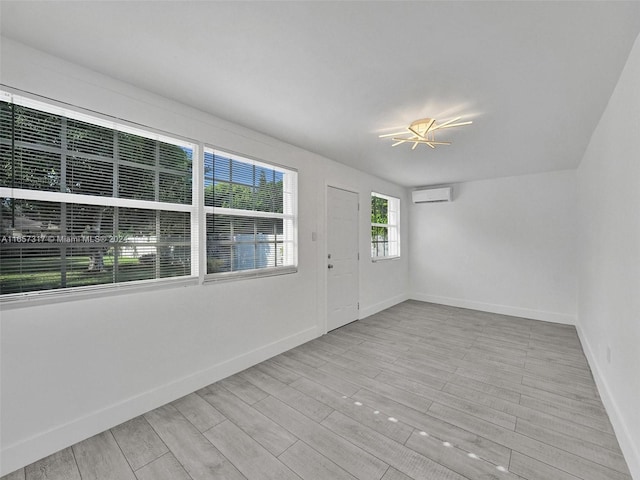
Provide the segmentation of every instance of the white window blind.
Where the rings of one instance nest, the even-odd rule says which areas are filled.
[[[374,260],[379,259],[400,257],[399,219],[400,215],[400,199],[395,197],[372,192],[371,197],[371,256]]]
[[[222,278],[230,276],[285,272],[295,270],[297,263],[297,173],[292,170],[205,147],[204,154],[204,190],[206,221],[206,245],[207,273],[213,278]]]
[[[30,292],[197,275],[197,236],[193,232],[198,210],[193,202],[193,161],[196,148],[194,144],[51,105],[4,93],[0,105],[0,290],[3,296]]]

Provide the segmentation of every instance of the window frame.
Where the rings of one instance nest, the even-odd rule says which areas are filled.
[[[201,285],[213,281],[242,279],[294,273],[298,272],[298,173],[296,169],[219,148],[201,141],[138,124],[5,86],[0,84],[0,100],[117,131],[180,146],[187,146],[192,149],[191,178],[191,203],[174,203],[157,200],[144,200],[51,191],[44,191],[0,186],[0,196],[24,200],[93,205],[106,205],[127,208],[137,208],[159,212],[164,211],[187,212],[190,216],[190,232],[191,262],[189,275],[37,290],[16,293],[0,294],[0,303],[4,307],[17,307],[31,305],[43,305],[81,298],[101,297],[168,287]],[[207,274],[206,220],[209,213],[218,214],[236,214],[255,217],[271,217],[278,216],[290,222],[291,244],[291,265],[211,274]],[[205,206],[205,149],[213,150],[266,168],[293,174],[292,199],[288,206],[289,210],[281,214],[255,211],[229,210]]]
[[[400,212],[401,202],[400,198],[372,191],[370,197],[370,219],[371,233],[370,237],[371,255],[371,259],[374,263],[379,261],[399,259],[401,255],[400,228]],[[374,255],[373,243],[379,243],[374,241],[373,228],[386,228],[388,241],[384,242],[388,247],[388,255]],[[372,206],[374,198],[378,198],[387,200],[387,223],[377,223],[373,221],[373,211]]]
[[[204,143],[202,151],[203,165],[203,223],[204,249],[202,270],[204,283],[281,275],[296,273],[298,269],[298,171],[293,168],[266,161]],[[207,253],[208,248],[206,234],[207,215],[219,215],[250,218],[282,219],[283,223],[288,222],[289,232],[289,240],[291,251],[291,259],[288,265],[209,273],[207,265],[208,258]],[[287,203],[283,197],[283,213],[223,207],[209,206],[205,205],[204,195],[206,176],[204,170],[206,161],[205,157],[207,153],[257,167],[276,171],[283,174],[283,185],[289,184],[284,190],[292,196]],[[229,184],[237,184],[230,179]],[[287,233],[282,232],[286,239]]]
[[[52,301],[58,298],[72,298],[77,295],[100,295],[107,291],[115,291],[120,292],[127,289],[156,288],[160,285],[193,284],[198,278],[199,223],[198,218],[197,192],[193,187],[196,183],[201,151],[199,143],[183,136],[166,133],[149,127],[145,127],[57,101],[2,86],[0,90],[0,101],[32,109],[71,120],[86,123],[109,130],[115,135],[120,132],[145,138],[157,142],[190,148],[191,152],[191,203],[177,203],[162,201],[157,197],[153,200],[148,200],[64,192],[0,186],[0,197],[21,200],[45,202],[62,205],[86,205],[138,209],[159,213],[164,212],[177,212],[189,214],[190,238],[190,273],[186,275],[171,276],[119,282],[114,281],[90,285],[61,287],[4,294],[0,294],[0,301],[4,305],[23,300],[31,302],[38,299]],[[67,156],[64,149],[61,145],[59,154]],[[157,169],[162,167],[146,167],[142,165],[142,169]],[[119,161],[114,157],[111,161],[114,165]]]

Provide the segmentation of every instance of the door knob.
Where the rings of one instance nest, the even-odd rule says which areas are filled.
[[[334,265],[332,264],[328,264],[328,269],[333,269],[334,267]]]

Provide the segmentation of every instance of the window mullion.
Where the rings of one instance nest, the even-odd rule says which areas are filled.
[[[116,199],[119,195],[119,169],[120,161],[119,148],[118,135],[116,131],[113,131],[113,160],[112,195]]]
[[[250,188],[251,190],[252,206],[252,210],[257,210],[256,205],[256,200],[257,202],[256,195],[256,169],[255,165],[252,165],[252,184]]]
[[[230,263],[231,271],[235,271],[234,252],[234,246],[235,228],[235,224],[233,220],[232,221],[233,217],[231,217],[229,229],[230,251]],[[214,217],[215,219],[215,215],[214,213]]]
[[[67,190],[67,160],[68,154],[67,129],[67,119],[63,116],[61,120],[60,142],[61,146],[60,155],[61,166],[60,167],[60,192],[65,193]]]
[[[295,215],[291,214],[268,212],[249,210],[245,210],[232,208],[220,207],[207,207],[207,211],[209,211],[214,214],[223,215],[228,215],[249,217],[262,218],[287,219],[291,219],[295,218]]]
[[[141,200],[121,198],[105,197],[90,195],[54,192],[38,190],[15,189],[3,187],[0,187],[0,197],[39,201],[61,202],[75,204],[84,204],[110,206],[116,206],[128,208],[135,208],[153,210],[161,209],[162,210],[180,212],[189,212],[193,209],[191,205],[170,203],[166,202],[155,202],[147,200]]]
[[[161,232],[160,211],[155,211],[155,252],[156,250],[155,259],[155,279],[161,278],[162,249],[160,242],[161,236]]]
[[[259,268],[257,267],[258,253],[259,253],[258,246],[258,229],[257,220],[254,216],[253,221],[253,246],[254,268]],[[254,199],[254,209],[255,207],[255,197]],[[254,182],[255,180],[255,174],[254,176]],[[254,167],[254,171],[255,173],[255,169]]]
[[[113,157],[112,188],[112,196],[115,198],[119,197],[119,176],[120,159],[119,138],[118,132],[114,130],[113,133]],[[118,278],[120,246],[116,243],[112,246],[113,250],[112,283],[116,283]],[[114,208],[114,213],[112,231],[112,235],[116,235],[120,232],[119,223],[119,209],[116,205]]]
[[[161,252],[162,250],[160,246],[160,212],[156,210],[155,215],[155,278],[161,278]],[[160,197],[160,191],[159,187],[160,181],[160,174],[159,170],[160,164],[160,142],[155,141],[154,158],[154,200],[159,203]]]
[[[60,154],[60,193],[66,193],[67,189],[67,161],[68,155],[67,118],[61,117],[60,143],[61,147]],[[67,287],[67,247],[63,244],[59,249],[60,260],[61,268],[60,272],[61,284],[61,288]],[[67,235],[67,203],[61,203],[60,216],[60,231],[63,235]]]
[[[59,249],[60,258],[61,266],[61,287],[65,288],[67,284],[67,246],[63,244]],[[67,203],[60,203],[60,232],[63,236],[68,234],[67,227]]]
[[[156,141],[155,144],[154,172],[154,197],[155,201],[160,201],[159,195],[160,175],[160,142]]]
[[[200,282],[203,282],[207,267],[206,242],[207,229],[205,200],[204,181],[205,176],[204,163],[204,150],[201,143],[194,147],[192,169],[192,201],[191,224],[191,264],[192,274],[197,274]]]
[[[15,120],[16,114],[16,104],[11,104],[11,163],[11,190],[15,189],[16,175],[16,142],[15,138],[16,134],[16,124]],[[15,229],[15,199],[11,197],[11,226],[12,230]]]
[[[121,248],[119,243],[114,243],[113,247],[113,258],[112,281],[114,283],[116,283],[119,276],[120,264],[120,253]],[[115,237],[120,233],[119,207],[114,207],[113,222],[113,228],[112,232]]]

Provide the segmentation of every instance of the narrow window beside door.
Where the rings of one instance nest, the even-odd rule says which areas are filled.
[[[395,197],[372,192],[371,197],[371,259],[376,260],[396,258],[400,256],[399,220],[400,212],[400,199]]]

